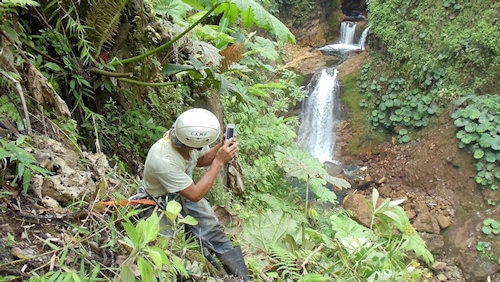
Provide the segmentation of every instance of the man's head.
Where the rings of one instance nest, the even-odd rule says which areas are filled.
[[[199,108],[193,108],[195,109],[188,110],[184,112],[178,117],[173,126],[173,132],[180,143],[186,146],[194,148],[201,148],[214,142],[219,137],[220,131],[220,125],[218,119],[214,114],[207,110]]]

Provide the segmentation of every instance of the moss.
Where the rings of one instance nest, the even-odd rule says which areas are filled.
[[[360,88],[358,84],[360,80],[360,71],[347,75],[342,78],[342,88],[343,86],[342,100],[343,104],[348,108],[348,115],[346,118],[350,120],[353,135],[350,139],[350,147],[349,145],[350,154],[355,155],[372,150],[376,146],[382,143],[386,139],[386,135],[382,130],[376,131],[373,130],[370,125],[370,120],[363,110],[360,105],[361,97]]]
[[[307,75],[301,75],[299,74],[294,80],[295,84],[298,85],[306,85],[308,79]]]

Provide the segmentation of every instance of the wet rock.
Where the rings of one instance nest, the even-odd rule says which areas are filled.
[[[324,164],[325,169],[329,175],[336,177],[342,174],[343,174],[343,170],[341,166],[338,164],[326,161]]]

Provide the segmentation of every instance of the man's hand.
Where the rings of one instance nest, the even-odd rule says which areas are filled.
[[[214,161],[221,161],[222,163],[226,163],[232,160],[235,155],[238,151],[238,141],[236,136],[232,138],[224,141],[222,146],[218,150],[215,158]]]
[[[221,144],[223,145],[219,144],[211,149],[216,150],[215,156],[211,162],[210,168],[208,170],[201,178],[197,183],[193,183],[185,189],[180,191],[179,193],[186,198],[192,201],[196,202],[203,198],[208,192],[212,186],[215,179],[218,174],[223,167],[225,163],[229,162],[235,155],[238,151],[238,141],[236,136],[231,139],[225,141]]]

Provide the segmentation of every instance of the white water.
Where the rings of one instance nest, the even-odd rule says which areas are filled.
[[[340,52],[347,52],[357,50],[364,50],[368,33],[370,27],[365,28],[362,33],[358,42],[355,44],[355,39],[356,23],[354,22],[345,21],[341,23],[341,30],[340,41],[335,44],[331,44],[318,48],[321,51],[327,53],[331,53],[332,55],[336,55]]]
[[[309,94],[302,106],[301,123],[298,133],[298,142],[299,146],[318,159],[322,162],[330,161],[328,162],[339,163],[332,158],[334,158],[336,135],[336,124],[340,115],[339,92],[339,84],[337,78],[337,68],[331,68],[327,69],[323,69],[315,75],[307,87]],[[354,44],[356,23],[350,22],[343,22],[341,26],[341,38],[339,43],[325,46],[318,49],[323,52],[341,57],[343,55],[338,53],[347,53],[350,51],[359,49],[364,50],[369,27],[364,30],[357,44]]]
[[[368,32],[370,28],[370,25],[363,30],[363,31],[359,41],[358,46],[362,49],[360,50],[364,50],[366,45],[366,41],[368,36]]]
[[[353,44],[354,42],[354,38],[356,26],[356,23],[354,22],[345,21],[341,23],[341,38],[339,43],[349,44]]]
[[[312,80],[308,87],[310,93],[307,99],[304,101],[302,113],[302,120],[298,135],[298,144],[314,157],[318,158],[321,162],[332,161],[336,136],[335,135],[335,123],[339,110],[338,99],[339,87],[337,79],[338,70],[334,69],[322,69],[318,76]]]

